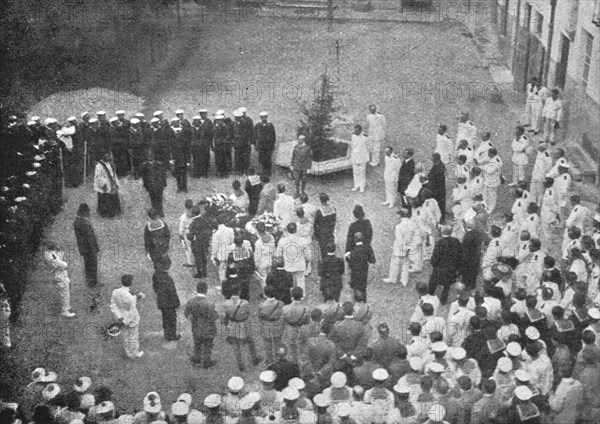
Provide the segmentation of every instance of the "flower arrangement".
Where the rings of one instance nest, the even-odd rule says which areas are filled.
[[[206,204],[205,203],[206,213],[205,217],[212,228],[217,228],[219,224],[230,226],[236,221],[238,215],[242,214],[242,210],[234,205],[232,200],[230,200],[224,193],[217,193],[205,198]]]
[[[278,228],[280,224],[279,219],[272,213],[266,212],[261,215],[256,217],[252,220],[254,228],[258,222],[265,224],[266,231],[271,232]]]

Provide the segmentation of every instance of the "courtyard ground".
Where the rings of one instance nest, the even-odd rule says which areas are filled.
[[[492,80],[487,70],[481,67],[479,52],[458,24],[336,23],[328,33],[325,23],[270,21],[227,23],[216,20],[202,22],[200,43],[189,51],[185,67],[164,83],[144,110],[162,109],[169,118],[180,107],[191,117],[199,107],[206,107],[212,112],[223,107],[230,115],[235,107],[245,105],[253,119],[263,108],[271,112],[270,119],[276,125],[279,141],[293,139],[299,117],[297,100],[310,100],[319,75],[326,70],[339,84],[338,100],[345,113],[362,123],[369,103],[376,103],[388,120],[388,142],[398,151],[405,147],[415,148],[417,161],[429,164],[438,124],[446,123],[454,136],[460,110],[468,110],[479,130],[490,130],[504,160],[506,176],[510,176],[510,141],[518,115],[520,97],[514,93],[503,93],[504,102],[493,102]],[[22,320],[14,330],[15,346],[11,366],[20,367],[19,383],[25,384],[32,369],[41,365],[58,373],[60,383],[67,384],[83,374],[92,377],[95,386],[106,384],[114,389],[119,409],[126,413],[142,407],[142,397],[152,389],[160,392],[165,408],[182,392],[191,393],[199,406],[202,398],[212,392],[224,390],[228,377],[239,374],[232,351],[220,336],[213,352],[219,364],[210,371],[191,367],[187,354],[192,350],[190,328],[180,309],[179,328],[184,337],[177,343],[165,343],[151,285],[152,266],[143,249],[143,232],[149,200],[139,181],[126,179],[121,182],[122,216],[109,220],[91,217],[101,246],[100,273],[104,303],[99,314],[92,315],[84,311],[86,289],[83,280],[83,264],[77,252],[72,224],[78,204],[84,200],[95,207],[96,197],[91,184],[66,191],[64,209],[46,235],[66,247],[72,286],[72,305],[78,316],[71,320],[56,317],[59,307],[49,271],[40,260],[34,268],[25,298]],[[373,224],[376,265],[371,267],[368,292],[374,312],[372,325],[387,321],[396,337],[405,337],[409,317],[416,303],[415,282],[428,279],[429,269],[412,277],[408,288],[384,284],[397,216],[395,211],[383,207],[382,167],[369,170],[366,193],[353,193],[350,172],[309,179],[307,190],[313,204],[321,191],[329,194],[338,212],[338,240],[344,240],[354,204],[362,204]],[[147,354],[137,362],[124,359],[119,342],[102,338],[99,330],[113,321],[108,306],[111,291],[119,286],[119,277],[126,272],[135,275],[133,291],[142,290],[149,296],[139,304],[141,316],[141,348]],[[212,177],[205,180],[190,180],[190,193],[177,195],[173,177],[165,193],[166,220],[172,232],[171,248],[172,270],[182,304],[194,295],[195,283],[190,269],[181,267],[185,258],[176,236],[177,222],[186,197],[197,201],[215,191],[229,193],[233,177],[223,180]],[[209,270],[210,298],[220,304],[222,298],[215,290],[216,272],[212,265]],[[499,213],[510,208],[512,199],[505,185],[500,190]],[[260,368],[249,368],[242,376],[255,383]],[[313,288],[307,301],[314,306],[322,301]],[[341,300],[350,300],[350,291],[346,286]],[[308,285],[314,287],[319,283],[313,275]],[[279,170],[275,180],[287,180]]]

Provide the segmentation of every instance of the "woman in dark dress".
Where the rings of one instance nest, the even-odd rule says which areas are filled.
[[[353,223],[351,223],[348,230],[346,243],[346,247],[345,251],[348,252],[352,251],[354,249],[355,245],[354,235],[357,233],[361,233],[363,238],[363,242],[365,246],[370,246],[372,239],[373,233],[372,226],[369,220],[365,218],[365,213],[363,207],[360,205],[356,205],[353,210],[353,214],[356,219]]]
[[[321,193],[319,197],[321,205],[315,214],[314,223],[314,236],[319,245],[321,257],[325,257],[327,253],[327,246],[332,243],[335,244],[335,234],[336,220],[337,216],[335,207],[329,205],[329,196],[325,193]]]

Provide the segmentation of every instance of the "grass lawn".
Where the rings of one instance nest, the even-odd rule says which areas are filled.
[[[390,143],[397,149],[410,146],[416,149],[417,160],[428,164],[438,124],[446,123],[454,134],[456,130],[456,119],[461,110],[469,110],[479,130],[490,130],[506,164],[505,172],[509,175],[509,144],[517,116],[509,105],[488,102],[483,95],[469,100],[465,90],[458,97],[449,90],[452,85],[475,88],[491,82],[489,74],[479,66],[481,59],[472,43],[461,35],[461,27],[444,24],[335,24],[333,32],[327,33],[326,25],[313,22],[246,22],[225,24],[217,19],[203,23],[204,36],[190,55],[186,65],[159,97],[158,104],[146,104],[147,109],[161,108],[169,118],[177,108],[185,109],[189,118],[202,105],[212,112],[222,107],[230,114],[235,107],[245,105],[253,118],[263,109],[269,110],[281,141],[294,138],[298,117],[294,86],[298,86],[302,100],[308,100],[320,73],[327,69],[339,82],[339,103],[356,121],[363,122],[369,103],[376,102],[387,117]],[[24,382],[34,367],[42,366],[58,372],[60,381],[67,383],[81,375],[91,375],[95,386],[106,383],[114,389],[119,408],[126,413],[141,408],[143,396],[151,390],[159,390],[166,408],[182,392],[193,393],[197,406],[206,394],[224,389],[227,378],[237,373],[233,353],[220,337],[213,353],[219,365],[208,371],[191,367],[187,355],[191,348],[190,327],[180,313],[180,328],[184,337],[177,343],[166,343],[162,337],[162,329],[151,286],[152,267],[143,249],[143,232],[149,200],[139,181],[122,180],[121,197],[125,213],[111,221],[92,216],[102,251],[100,270],[105,305],[98,315],[87,314],[83,308],[86,290],[83,279],[83,264],[77,252],[72,225],[78,203],[86,201],[95,208],[96,198],[91,185],[67,191],[64,211],[49,230],[48,237],[67,247],[73,308],[79,315],[76,319],[57,318],[58,304],[49,271],[42,263],[36,264],[25,300],[22,324],[14,329],[16,367],[21,367]],[[373,325],[386,321],[396,336],[403,336],[416,301],[414,282],[428,278],[428,270],[412,277],[408,288],[383,284],[382,279],[386,276],[393,237],[393,226],[398,219],[395,211],[380,206],[383,199],[383,169],[369,169],[366,194],[351,193],[351,175],[347,172],[309,180],[308,193],[314,203],[320,191],[329,193],[338,211],[338,239],[344,239],[354,203],[363,204],[374,227],[374,247],[378,263],[371,267],[369,298],[374,307]],[[141,348],[147,354],[136,362],[122,358],[120,343],[102,340],[98,330],[112,319],[107,305],[112,289],[117,288],[123,272],[135,275],[133,290],[141,290],[150,295],[139,305],[141,316]],[[182,303],[193,296],[195,283],[191,269],[183,268],[184,254],[174,235],[171,242],[172,271]],[[186,195],[175,193],[175,181],[171,177],[165,195],[166,221],[174,234]],[[189,197],[197,201],[214,190],[229,192],[231,180],[191,180]],[[512,202],[505,187],[500,189],[499,211],[509,209]],[[250,367],[243,377],[255,383],[259,370]],[[211,287],[208,297],[219,302],[221,296]],[[438,97],[421,91],[422,87],[436,88]],[[209,280],[213,285],[217,271],[210,265]],[[308,299],[311,304],[321,303],[321,299],[315,293]],[[336,57],[336,39],[340,46],[339,75]],[[350,298],[350,290],[344,289],[343,300]],[[313,277],[308,284],[314,286],[319,282]],[[275,87],[271,97],[267,91],[270,86]]]

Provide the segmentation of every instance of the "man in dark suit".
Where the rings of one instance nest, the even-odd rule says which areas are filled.
[[[455,283],[460,267],[463,255],[460,241],[452,236],[452,227],[445,224],[442,228],[442,237],[436,244],[430,262],[432,266],[432,272],[429,283],[429,294],[434,295],[439,284],[444,287],[440,297],[441,304],[447,303],[448,293],[451,285]]]
[[[375,264],[376,262],[374,252],[371,246],[363,243],[363,234],[359,232],[354,235],[355,245],[351,251],[346,253],[345,257],[350,269],[350,285],[355,293],[361,293],[365,302],[367,297],[366,292],[368,277],[369,264]]]
[[[171,261],[167,255],[160,260],[153,263],[155,270],[152,279],[153,288],[156,294],[158,308],[162,314],[164,337],[167,341],[175,341],[180,339],[181,335],[177,333],[177,308],[181,305],[177,293],[174,281],[168,272],[171,265]]]
[[[189,225],[189,232],[187,236],[192,243],[192,251],[194,255],[197,269],[197,273],[193,278],[206,278],[207,274],[207,261],[212,233],[212,229],[207,221],[204,217],[205,210],[203,205],[196,205],[191,209],[192,219]]]
[[[461,271],[462,281],[466,288],[470,290],[475,289],[478,275],[480,270],[482,248],[486,235],[482,232],[474,227],[475,223],[471,221],[466,221],[465,224],[466,232],[462,241],[462,250]]]
[[[405,149],[403,156],[404,159],[401,166],[399,171],[398,184],[398,191],[400,195],[403,207],[408,207],[408,203],[405,195],[405,191],[412,180],[415,174],[415,164],[413,158],[414,154],[414,150],[409,148],[410,149]]]
[[[431,157],[433,164],[427,176],[426,188],[430,188],[433,197],[437,202],[441,212],[441,218],[440,222],[445,222],[446,204],[446,169],[444,164],[441,160],[441,157],[439,153],[434,153]]]
[[[258,159],[262,169],[262,173],[265,174],[271,175],[272,161],[272,155],[275,148],[276,140],[276,134],[275,129],[272,123],[268,121],[268,113],[264,111],[259,113],[261,121],[256,124],[254,133],[255,137],[256,149],[258,153]]]
[[[166,171],[166,167],[164,163],[155,160],[155,153],[151,150],[148,154],[148,161],[143,164],[140,169],[140,173],[143,183],[143,187],[148,191],[150,198],[152,208],[156,210],[161,217],[164,217],[163,204],[163,193],[164,189],[167,185]]]
[[[281,391],[287,387],[289,381],[293,378],[300,378],[300,368],[298,363],[286,359],[287,351],[284,346],[280,346],[275,353],[275,361],[268,365],[267,369],[276,372],[276,378],[274,382],[274,387],[276,391]]]
[[[342,306],[345,317],[342,321],[336,323],[331,331],[330,338],[336,345],[338,355],[338,359],[342,361],[341,365],[341,369],[351,372],[353,366],[361,355],[365,345],[367,337],[365,327],[358,321],[354,319],[354,309],[351,302],[345,302]]]
[[[345,269],[344,260],[336,255],[336,245],[333,243],[329,243],[327,247],[327,255],[324,257],[319,265],[320,289],[324,297],[326,292],[338,303],[343,287],[343,276]]]
[[[266,281],[266,286],[272,287],[274,296],[273,297],[287,305],[292,303],[291,292],[294,282],[292,273],[285,270],[284,262],[283,258],[275,258],[273,264],[274,270],[268,274]]]
[[[98,283],[97,275],[99,246],[97,240],[93,227],[89,220],[90,210],[88,203],[80,203],[76,218],[73,224],[75,234],[80,255],[83,257],[86,280],[88,287],[95,287]]]
[[[215,336],[217,332],[216,321],[218,317],[214,302],[208,301],[206,297],[207,289],[207,283],[200,280],[197,284],[197,296],[189,300],[185,307],[184,316],[190,320],[192,327],[192,333],[194,341],[194,353],[191,359],[193,364],[197,366],[201,364],[206,369],[212,367],[216,362],[212,360],[212,350]]]
[[[207,177],[210,166],[210,152],[213,146],[213,122],[207,117],[208,109],[200,109],[200,115],[193,118],[191,132],[192,130],[191,150],[193,158],[193,171],[192,175],[196,178],[201,177]]]

